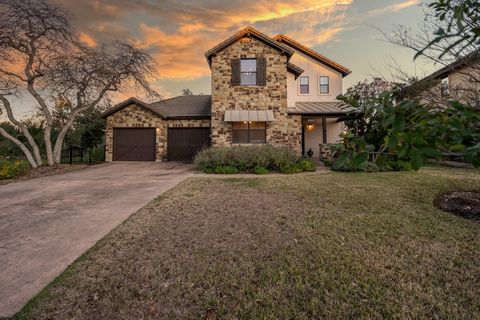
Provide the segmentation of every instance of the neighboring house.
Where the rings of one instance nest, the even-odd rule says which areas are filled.
[[[408,97],[419,98],[422,103],[437,107],[443,107],[447,105],[449,100],[457,100],[465,103],[469,103],[480,109],[480,49],[469,54],[440,69],[428,76],[418,81],[405,89],[404,90]]]
[[[247,27],[206,52],[206,58],[211,70],[212,95],[187,95],[164,100],[150,104],[131,98],[106,111],[103,115],[106,120],[106,160],[158,160],[189,161],[199,150],[207,145],[218,146],[248,145],[265,143],[288,147],[300,154],[305,154],[311,149],[315,158],[322,156],[328,144],[337,142],[344,129],[342,119],[351,110],[335,99],[342,91],[342,79],[352,71],[283,35],[279,35],[272,38],[251,27]]]

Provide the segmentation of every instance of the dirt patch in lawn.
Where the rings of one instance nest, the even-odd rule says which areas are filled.
[[[15,182],[28,180],[48,176],[62,174],[82,169],[83,169],[89,166],[85,164],[68,165],[70,164],[60,164],[53,166],[42,166],[35,169],[31,169],[27,174],[11,179],[7,180],[0,180],[0,185],[3,185]]]
[[[453,192],[443,193],[436,197],[434,201],[435,206],[441,210],[455,214],[464,218],[480,222],[480,192],[468,191],[455,191]]]

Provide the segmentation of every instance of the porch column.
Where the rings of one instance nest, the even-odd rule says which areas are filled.
[[[323,130],[322,134],[323,144],[327,144],[327,133],[326,122],[326,118],[324,115],[322,118],[322,130]]]

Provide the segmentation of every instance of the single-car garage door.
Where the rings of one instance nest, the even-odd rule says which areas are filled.
[[[113,151],[113,161],[155,161],[155,142],[156,144],[155,128],[115,128],[114,133],[113,142],[114,146]]]
[[[210,128],[168,128],[167,155],[169,161],[192,161],[197,152],[210,144]]]

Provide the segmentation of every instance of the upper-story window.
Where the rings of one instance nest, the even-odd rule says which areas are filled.
[[[449,96],[449,80],[448,76],[441,80],[441,94],[444,98],[445,97]]]
[[[319,79],[319,93],[322,94],[328,94],[329,92],[329,77],[327,76],[320,76]]]
[[[257,85],[257,59],[241,59],[240,62],[240,80],[241,85]]]
[[[299,79],[299,90],[300,94],[308,94],[309,92],[309,77],[305,76],[301,76]]]
[[[267,81],[267,71],[266,73],[267,65],[265,57],[258,56],[255,58],[243,58],[239,59],[237,58],[231,60],[231,86],[265,86]]]

